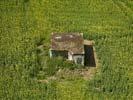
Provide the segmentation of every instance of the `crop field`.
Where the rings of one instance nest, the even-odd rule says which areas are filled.
[[[133,0],[0,0],[0,99],[3,100],[132,100],[133,98]],[[99,63],[99,66],[97,66],[95,74],[92,78],[88,80],[84,80],[82,76],[79,75],[67,74],[67,70],[72,71],[83,67],[72,63],[65,61],[61,58],[51,59],[49,58],[50,36],[52,32],[80,32],[84,33],[84,39],[95,40],[95,47]],[[61,69],[65,71],[57,75],[57,71]],[[38,48],[43,45],[43,48]]]

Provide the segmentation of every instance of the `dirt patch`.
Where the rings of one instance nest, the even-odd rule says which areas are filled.
[[[61,71],[61,69],[57,72],[55,76],[60,79],[66,79],[71,80],[77,78],[82,78],[86,80],[91,79],[95,73],[97,71],[95,69],[97,68],[93,67],[92,68],[88,68],[78,69],[73,70],[63,69]]]

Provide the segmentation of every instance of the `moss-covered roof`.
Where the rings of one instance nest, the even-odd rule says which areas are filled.
[[[84,44],[83,46],[84,42],[83,37],[81,33],[52,33],[51,40],[51,49],[54,50],[66,50],[72,53],[73,54],[84,54]]]

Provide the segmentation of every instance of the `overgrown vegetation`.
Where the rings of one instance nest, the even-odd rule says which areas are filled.
[[[132,99],[133,89],[133,67],[133,4],[132,0],[90,0],[0,0],[0,64],[0,98],[5,100],[8,99],[18,100],[19,99],[30,99],[63,100],[102,100],[106,99],[113,100],[128,100]],[[86,81],[81,78],[81,77],[69,80],[64,78],[64,80],[60,82],[59,80],[50,81],[47,83],[43,83],[36,81],[39,79],[43,80],[55,74],[58,69],[63,69],[67,68],[72,70],[76,68],[80,68],[82,66],[75,65],[67,61],[65,61],[61,58],[54,59],[50,59],[48,53],[50,41],[50,32],[80,32],[84,33],[84,38],[87,39],[94,40],[96,43],[95,47],[99,60],[100,65],[96,74],[93,79]],[[39,49],[37,48],[43,45],[44,46]]]

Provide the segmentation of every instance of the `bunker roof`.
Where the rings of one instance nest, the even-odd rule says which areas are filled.
[[[57,50],[62,51],[66,50],[71,53],[74,54],[84,54],[84,45],[83,34],[81,33],[52,33],[51,40],[51,50]]]

